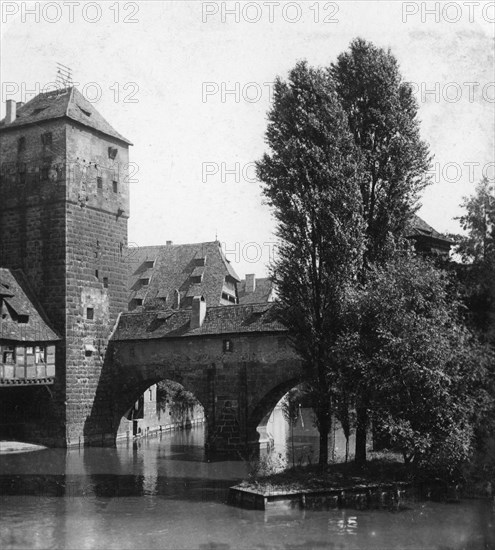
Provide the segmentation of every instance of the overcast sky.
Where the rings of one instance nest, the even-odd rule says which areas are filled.
[[[420,105],[423,138],[428,141],[435,156],[435,183],[424,193],[420,215],[439,231],[457,231],[459,225],[451,219],[459,214],[462,197],[471,193],[484,172],[494,180],[494,2],[458,2],[442,3],[426,2],[372,1],[350,2],[209,2],[187,1],[93,2],[2,2],[1,52],[2,118],[7,98],[26,102],[56,77],[56,61],[71,67],[79,89],[115,128],[134,143],[130,156],[138,171],[133,177],[128,241],[141,245],[211,241],[218,235],[239,275],[254,272],[262,276],[273,244],[274,223],[253,175],[252,162],[262,156],[271,85],[276,75],[285,76],[298,60],[306,59],[313,65],[329,65],[358,35],[392,51],[398,59],[404,79],[414,83]]]

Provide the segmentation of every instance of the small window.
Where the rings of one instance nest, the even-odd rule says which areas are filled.
[[[112,183],[113,192],[116,193],[118,192],[118,182],[115,180],[113,180]]]
[[[51,147],[52,143],[52,134],[51,132],[47,132],[42,134],[41,133],[41,137],[42,145],[45,147]]]
[[[27,324],[29,321],[29,315],[25,314],[19,314],[17,318],[17,322],[20,324]]]
[[[103,188],[103,182],[102,177],[98,176],[97,179],[97,189],[100,190]]]
[[[138,306],[142,306],[143,304],[143,299],[136,298],[134,301],[135,301],[135,305]]]
[[[27,347],[26,348],[26,355],[33,355],[34,353],[34,348],[29,346]]]
[[[232,352],[233,350],[233,342],[230,340],[227,339],[223,340],[223,351],[226,352]]]
[[[45,166],[41,168],[41,180],[44,181],[48,181],[49,177],[49,167],[47,166]]]
[[[41,346],[36,346],[35,349],[35,363],[38,364],[43,364],[46,362],[45,359],[45,348]]]
[[[118,153],[118,149],[113,147],[108,147],[108,157],[113,160],[115,159]]]
[[[99,279],[99,271],[97,268],[95,271],[95,278],[98,279]]]
[[[18,152],[21,152],[25,150],[26,142],[26,138],[23,136],[22,136],[18,138],[17,146]]]
[[[109,284],[109,282],[108,277],[103,277],[103,284],[104,288],[108,288]]]
[[[89,320],[93,320],[94,318],[94,308],[90,308],[88,307],[86,311],[86,318]]]
[[[14,346],[6,345],[8,346],[2,346],[2,359],[3,363],[8,364],[14,364],[15,362],[15,350]]]
[[[20,163],[18,167],[18,175],[19,183],[21,184],[25,184],[26,182],[26,167],[25,163]]]

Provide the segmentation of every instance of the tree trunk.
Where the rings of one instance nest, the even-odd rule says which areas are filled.
[[[355,463],[366,463],[366,453],[367,431],[367,411],[366,407],[359,407],[356,412],[357,413],[356,432],[355,455]]]
[[[317,419],[319,432],[319,466],[327,465],[329,456],[328,454],[328,450],[329,434],[331,426],[331,417],[325,410],[319,414]]]

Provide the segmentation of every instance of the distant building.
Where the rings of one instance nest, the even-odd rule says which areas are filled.
[[[437,231],[417,215],[413,215],[410,221],[407,229],[406,238],[413,242],[414,250],[421,254],[448,258],[453,242]]]

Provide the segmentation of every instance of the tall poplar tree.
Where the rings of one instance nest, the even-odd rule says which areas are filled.
[[[329,73],[335,82],[337,92],[348,117],[348,121],[361,162],[360,193],[367,237],[363,271],[360,278],[363,283],[366,277],[366,268],[374,263],[386,261],[394,251],[394,244],[403,234],[410,216],[419,207],[418,200],[421,192],[430,182],[428,172],[431,162],[428,146],[420,137],[420,124],[417,116],[419,107],[410,85],[402,79],[397,60],[391,53],[358,37],[351,43],[349,51],[339,55],[336,63],[330,66]],[[356,461],[366,461],[367,399],[365,391],[357,398]]]
[[[332,356],[331,349],[339,330],[339,320],[343,311],[347,286],[355,280],[361,268],[364,239],[360,189],[360,168],[358,164],[354,140],[331,78],[327,71],[312,68],[300,61],[290,73],[287,82],[277,78],[274,88],[274,103],[269,113],[266,141],[270,149],[257,164],[257,175],[264,185],[263,190],[277,222],[278,252],[271,274],[278,290],[278,314],[289,330],[293,345],[303,362],[320,436],[319,464],[328,463],[328,436],[331,425]]]

